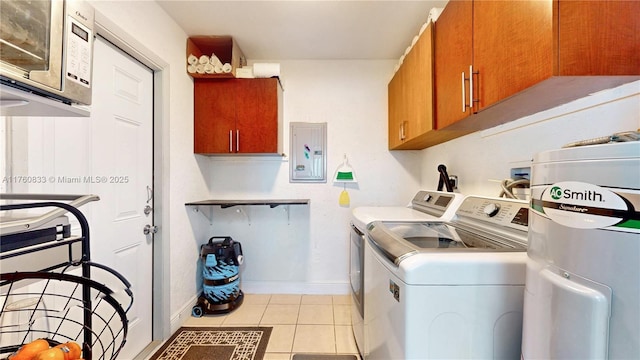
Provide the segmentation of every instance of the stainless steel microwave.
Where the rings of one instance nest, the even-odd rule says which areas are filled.
[[[0,78],[2,85],[53,98],[64,103],[91,104],[92,90],[92,65],[94,33],[94,8],[81,0],[0,0]]]

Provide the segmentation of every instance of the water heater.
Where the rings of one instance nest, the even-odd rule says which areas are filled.
[[[632,141],[565,148],[539,153],[532,159],[531,200],[523,328],[522,359],[637,359],[640,350],[640,141]]]

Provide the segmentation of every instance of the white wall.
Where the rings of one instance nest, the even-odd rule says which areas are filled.
[[[436,170],[438,164],[445,164],[450,175],[459,175],[459,192],[466,194],[496,196],[500,194],[499,180],[509,178],[511,167],[528,166],[536,153],[547,150],[557,149],[570,142],[604,136],[619,132],[640,129],[640,80],[616,88],[603,91],[555,108],[551,109],[484,131],[475,133],[423,150],[421,155],[422,179],[421,184],[423,188],[436,188],[438,177]]]
[[[247,207],[243,209],[252,223],[236,208],[214,210],[211,235],[229,235],[242,243],[246,261],[242,274],[243,290],[251,292],[269,292],[346,293],[348,289],[349,221],[352,207],[367,205],[405,205],[413,196],[420,182],[419,151],[390,153],[387,149],[387,84],[394,65],[394,61],[280,61],[284,88],[285,154],[289,147],[289,122],[326,122],[328,138],[327,183],[289,183],[289,162],[281,159],[211,157],[209,184],[212,198],[229,199],[286,199],[309,198],[310,206],[291,206],[289,223],[284,208]],[[346,185],[351,199],[351,209],[339,206],[338,199],[343,187],[332,183],[332,178],[336,169],[342,162],[343,154],[347,154],[359,183]]]

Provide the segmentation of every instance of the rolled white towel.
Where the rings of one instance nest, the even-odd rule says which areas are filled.
[[[195,65],[188,65],[187,68],[188,73],[191,73],[192,74],[197,72],[196,67]]]
[[[199,59],[199,63],[203,65],[209,63],[209,59],[210,60],[208,56],[206,55],[201,55]]]
[[[414,46],[417,42],[419,38],[419,37],[417,34],[412,40],[411,46]]]
[[[200,64],[196,65],[196,72],[199,74],[204,74],[205,72],[204,68],[204,64]]]
[[[253,63],[253,73],[256,78],[267,78],[280,76],[280,63]]]
[[[422,26],[419,32],[419,35],[421,35],[426,29],[428,25],[428,22],[425,22]]]
[[[408,55],[411,50],[412,47],[410,46],[408,46],[405,51],[404,54],[406,56]]]
[[[204,64],[204,72],[207,74],[213,74],[214,72],[214,65],[207,63],[208,64]]]
[[[221,63],[217,63],[219,64],[214,65],[214,71],[216,74],[220,74],[223,73],[223,67]]]
[[[189,65],[196,65],[198,63],[199,59],[195,55],[191,54],[188,57],[187,61]]]
[[[229,63],[225,63],[222,67],[222,72],[225,73],[231,73],[232,69],[232,65]]]
[[[210,58],[210,63],[214,65],[215,66],[219,64],[221,66],[223,65],[219,58],[213,53],[212,54]]]
[[[443,8],[435,8],[435,7],[430,10],[427,22],[428,24],[429,20],[432,20],[434,22],[436,22],[443,10]]]

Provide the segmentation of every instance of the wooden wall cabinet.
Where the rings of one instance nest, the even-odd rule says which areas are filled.
[[[405,58],[402,64],[388,85],[388,112],[389,126],[388,130],[389,148],[393,150],[402,149],[417,149],[424,148],[423,142],[434,128],[433,123],[433,108],[434,104],[433,91],[433,24],[429,24]]]
[[[490,106],[543,80],[551,75],[553,70],[552,11],[552,1],[450,1],[437,22],[435,40],[436,58],[435,62],[436,70],[437,128],[441,129]]]
[[[476,131],[485,129],[572,101],[594,92],[640,79],[640,1],[575,1],[571,0],[493,1],[466,1],[450,0],[435,25],[435,129],[425,143],[430,146]]]
[[[262,78],[260,79],[194,79],[194,152],[198,154],[214,155],[235,154],[269,154],[280,155],[282,151],[282,88],[277,78]]]

